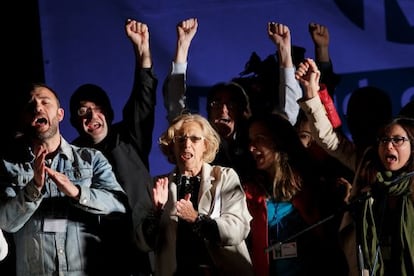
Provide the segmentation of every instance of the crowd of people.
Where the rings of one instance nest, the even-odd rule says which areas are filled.
[[[309,32],[315,48],[315,59],[294,56],[289,26],[276,22],[268,22],[265,34],[275,46],[273,85],[249,87],[238,78],[212,85],[207,94],[206,118],[189,110],[187,102],[187,62],[191,44],[197,33],[198,18],[188,18],[176,24],[177,42],[170,72],[163,82],[163,101],[169,125],[157,142],[164,156],[174,167],[163,175],[151,175],[149,162],[155,118],[156,91],[158,83],[151,58],[149,28],[145,23],[130,19],[125,23],[125,32],[133,47],[136,64],[132,91],[124,107],[121,121],[114,123],[114,114],[109,97],[103,88],[90,83],[79,86],[70,98],[70,122],[80,136],[68,142],[60,132],[59,125],[65,115],[57,93],[45,83],[33,83],[21,88],[21,129],[0,154],[0,270],[5,261],[13,261],[13,269],[7,275],[123,275],[127,276],[236,275],[372,275],[414,275],[414,122],[412,101],[394,116],[388,93],[376,87],[363,87],[353,91],[348,103],[346,121],[339,121],[332,100],[340,77],[334,72],[329,52],[329,33],[327,27],[316,23],[309,23]],[[349,126],[351,138],[342,131],[342,124]]]

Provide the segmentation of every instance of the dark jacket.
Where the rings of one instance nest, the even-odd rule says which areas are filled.
[[[128,197],[130,212],[136,204],[139,199],[141,193],[145,192],[145,186],[152,181],[149,171],[149,156],[151,149],[154,124],[156,97],[156,90],[158,81],[152,69],[137,69],[135,73],[135,78],[132,92],[123,110],[123,120],[110,126],[108,135],[103,141],[96,145],[92,145],[89,140],[81,136],[74,140],[72,144],[93,147],[102,151],[112,165],[117,179],[125,191]],[[149,268],[148,258],[139,255],[134,257],[127,253],[120,241],[114,238],[116,234],[120,238],[125,238],[125,232],[121,232],[120,225],[127,227],[132,231],[131,216],[129,215],[125,220],[119,221],[119,218],[111,218],[103,222],[108,224],[108,231],[106,231],[110,244],[120,249],[111,252],[109,257],[112,263],[113,258],[117,256],[122,260],[121,256],[123,252],[131,257],[133,264],[146,272]],[[114,266],[116,274],[112,275],[120,275],[119,266]],[[145,259],[145,263],[137,264]]]

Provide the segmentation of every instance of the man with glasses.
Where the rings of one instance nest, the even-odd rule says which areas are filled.
[[[98,86],[91,84],[82,85],[75,91],[70,100],[71,122],[79,133],[79,137],[74,140],[73,144],[91,147],[101,150],[111,163],[117,178],[127,194],[130,210],[126,217],[107,221],[108,227],[105,231],[108,238],[109,246],[114,248],[111,255],[107,257],[117,265],[113,266],[115,270],[112,275],[120,275],[124,272],[128,275],[149,275],[151,271],[148,256],[136,250],[133,240],[131,221],[131,213],[146,185],[152,181],[149,171],[149,156],[151,149],[154,124],[154,116],[156,89],[158,82],[153,70],[149,42],[149,32],[146,24],[133,20],[128,20],[125,27],[126,33],[133,45],[135,51],[136,67],[134,85],[130,96],[123,110],[123,120],[113,125],[114,113],[109,98],[105,91]]]

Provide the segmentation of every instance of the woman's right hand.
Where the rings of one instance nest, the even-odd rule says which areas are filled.
[[[161,177],[156,180],[153,190],[153,201],[154,205],[157,210],[162,210],[164,207],[168,199],[168,177]]]

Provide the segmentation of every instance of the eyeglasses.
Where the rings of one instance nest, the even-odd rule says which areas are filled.
[[[410,141],[407,137],[397,136],[395,137],[382,137],[378,139],[378,141],[380,144],[381,145],[388,145],[389,142],[391,142],[393,146],[398,147],[403,145],[405,141]]]
[[[79,108],[77,112],[78,116],[84,116],[92,112],[92,111],[97,112],[102,112],[102,108],[98,106],[93,107],[89,107],[83,106]]]
[[[197,143],[204,139],[204,137],[192,135],[193,136],[188,136],[184,135],[186,136],[174,136],[173,138],[173,142],[175,143],[179,143],[181,144],[186,142],[188,138],[193,143]]]
[[[227,108],[227,109],[232,110],[237,108],[237,103],[233,102],[225,102],[213,101],[210,103],[210,107],[216,110],[222,109],[224,106],[225,104]]]

